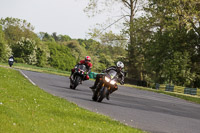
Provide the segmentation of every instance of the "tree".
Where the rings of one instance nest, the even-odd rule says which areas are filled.
[[[136,68],[134,72],[133,73],[136,71],[138,72],[139,70],[135,67],[134,67],[135,65],[138,62],[134,62],[136,57],[135,57],[137,49],[134,48],[137,48],[133,45],[135,45],[134,35],[135,37],[134,30],[134,19],[136,14],[138,10],[140,10],[142,6],[140,4],[144,1],[132,0],[111,0],[107,1],[103,0],[95,1],[97,0],[90,0],[89,4],[88,5],[85,10],[87,12],[92,12],[92,15],[95,15],[95,13],[101,13],[102,10],[106,11],[105,10],[103,7],[109,7],[110,9],[110,6],[115,4],[115,3],[120,5],[117,5],[121,7],[122,16],[115,22],[115,23],[124,18],[125,22],[125,29],[127,30],[123,30],[125,34],[126,34],[129,36],[128,39],[129,40],[128,47],[128,60],[129,64],[133,64],[134,66],[132,66],[132,67]],[[97,10],[100,6],[100,4],[102,8],[99,9],[101,10]],[[114,24],[114,23],[108,26],[109,27]],[[143,79],[140,77],[135,77],[138,78]],[[102,30],[104,31],[106,28]],[[131,73],[131,71],[128,72]]]
[[[128,55],[127,57],[129,62],[128,65],[128,71],[129,77],[131,77],[135,79],[143,81],[143,80],[147,80],[145,79],[146,71],[147,71],[145,68],[145,59],[146,46],[149,42],[151,38],[152,32],[150,31],[150,27],[148,23],[148,18],[144,17],[140,17],[135,19],[134,18],[133,29],[133,34],[134,34],[133,38],[133,42],[132,46],[130,43],[128,46]]]
[[[18,58],[22,58],[25,62],[25,63],[30,64],[35,64],[37,63],[37,59],[36,54],[37,46],[35,41],[31,39],[22,37],[21,40],[16,43],[13,47],[13,49],[14,57]]]
[[[200,5],[199,0],[174,0],[172,1],[171,1],[170,5],[173,5],[177,8],[173,10],[175,11],[174,12],[181,21],[178,21],[178,23],[184,23],[186,28],[189,30],[192,29],[196,32],[196,35],[197,33],[200,39],[200,27],[199,23],[200,25],[199,19],[200,21]]]
[[[32,25],[25,20],[23,20],[16,18],[12,18],[12,17],[10,18],[8,17],[4,19],[3,18],[0,20],[0,24],[2,27],[5,34],[5,37],[8,42],[8,43],[12,45],[13,44],[17,41],[18,41],[23,37],[32,39],[36,39],[37,37],[37,36],[33,31],[34,29]]]
[[[53,32],[51,36],[53,37],[55,41],[58,41],[59,39],[56,32]]]
[[[66,42],[72,40],[70,36],[66,35],[58,35],[58,40],[62,42]]]
[[[48,45],[50,52],[50,56],[48,60],[48,62],[52,67],[57,68],[63,70],[71,71],[71,70],[77,62],[76,61],[75,57],[73,57],[71,53],[69,48],[67,46],[58,44],[54,42],[46,42]]]
[[[78,62],[83,59],[84,59],[86,55],[89,55],[83,46],[80,45],[78,41],[74,40],[70,41],[65,44],[67,47],[71,49],[71,51],[72,55],[76,58],[76,62]]]
[[[46,32],[40,32],[39,35],[42,41],[46,41],[55,42],[55,39],[50,35]]]
[[[119,57],[127,55],[126,54],[126,50],[125,50],[127,47],[127,39],[125,35],[121,34],[115,34],[111,31],[103,33],[100,33],[100,30],[96,29],[93,29],[93,31],[89,33],[92,39],[94,39],[99,40],[100,44],[101,44],[105,47],[110,47],[108,51],[105,51],[106,48],[103,49],[105,50],[100,52],[103,52],[110,55],[112,54],[114,57],[119,58],[117,57],[121,56]]]
[[[11,54],[11,50],[9,46],[7,44],[7,42],[6,42],[4,33],[2,29],[2,27],[0,24],[0,62],[3,62],[8,60],[8,58]]]
[[[144,9],[148,12],[149,25],[151,26],[152,35],[146,49],[146,69],[151,76],[156,82],[165,83],[170,82],[178,85],[182,85],[193,86],[195,78],[199,76],[196,75],[199,69],[195,71],[194,70],[193,64],[197,64],[199,55],[199,37],[197,30],[194,28],[199,25],[196,25],[192,28],[192,24],[189,18],[194,17],[194,23],[197,24],[195,21],[197,19],[194,16],[198,14],[198,11],[194,13],[194,9],[197,7],[193,0],[189,1],[181,0],[174,0],[170,1],[160,0],[161,1],[155,0],[149,0],[148,8]],[[190,6],[193,4],[194,8]]]
[[[39,42],[41,43],[37,44],[37,48],[36,53],[37,62],[36,65],[42,67],[46,66],[48,63],[49,62],[47,62],[50,57],[50,51],[48,47],[48,45],[43,42]]]

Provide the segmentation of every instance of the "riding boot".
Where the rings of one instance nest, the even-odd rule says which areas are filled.
[[[74,69],[71,69],[71,76],[70,74],[69,79],[72,79],[72,76],[74,72]]]
[[[109,100],[110,90],[108,90],[106,94],[106,99]]]
[[[73,72],[71,72],[71,76],[70,74],[69,79],[72,79]]]

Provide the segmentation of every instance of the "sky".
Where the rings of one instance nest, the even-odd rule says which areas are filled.
[[[89,18],[86,13],[85,14],[83,10],[87,5],[89,0],[0,0],[0,18],[12,17],[21,19],[26,20],[31,23],[31,25],[35,28],[34,31],[35,33],[44,32],[51,34],[56,31],[57,35],[61,34],[64,35],[68,35],[72,38],[80,38],[85,39],[83,38],[88,38],[87,34],[89,31],[89,29],[94,28],[95,24],[98,23],[102,23],[106,21],[106,16],[100,15],[97,16],[92,18]]]

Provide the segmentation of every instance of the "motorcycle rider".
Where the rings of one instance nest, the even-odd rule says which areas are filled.
[[[12,66],[14,62],[14,58],[13,55],[11,55],[8,60],[8,62],[11,68],[11,66]]]
[[[124,67],[124,66],[123,62],[119,61],[116,63],[116,66],[112,66],[102,71],[103,73],[107,73],[111,70],[113,70],[117,72],[118,77],[118,81],[122,86],[124,83],[125,72],[122,70]],[[99,84],[100,78],[104,75],[102,74],[97,74],[96,79],[93,86],[91,87],[90,87],[94,93],[96,87],[97,87],[98,82]],[[109,100],[109,95],[118,89],[118,88],[116,85],[115,87],[110,89],[109,93],[107,94],[106,95],[107,100]]]
[[[85,60],[80,60],[80,62],[76,65],[78,65],[82,64],[86,66],[87,72],[85,76],[85,79],[83,80],[89,80],[89,78],[88,74],[91,72],[92,64],[90,61],[91,61],[91,57],[89,56],[85,56]],[[72,69],[71,70],[71,74],[69,78],[71,79],[71,77],[73,74],[75,70],[75,68],[74,68]]]

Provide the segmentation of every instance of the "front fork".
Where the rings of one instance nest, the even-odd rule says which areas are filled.
[[[103,91],[105,87],[105,86],[104,82],[101,87],[101,90],[99,91]],[[110,90],[110,86],[106,89],[108,89],[109,92]]]

